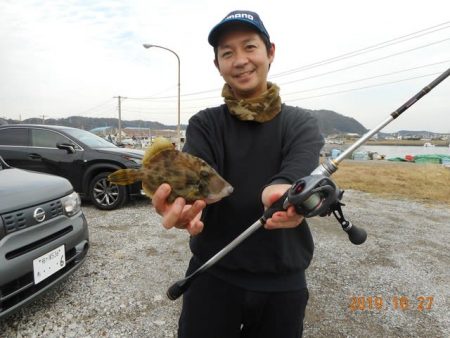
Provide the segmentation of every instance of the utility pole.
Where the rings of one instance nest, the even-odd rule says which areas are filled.
[[[43,113],[42,118],[42,124],[45,124],[45,116]]]
[[[119,96],[115,96],[114,98],[118,98],[118,117],[119,115],[118,122],[119,135],[118,138],[118,143],[121,143],[121,134],[122,130],[121,125],[121,101],[122,99],[126,99],[126,97]]]

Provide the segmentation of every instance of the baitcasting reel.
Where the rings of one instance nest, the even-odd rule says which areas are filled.
[[[328,177],[321,175],[311,175],[298,180],[292,186],[288,191],[288,197],[283,206],[283,209],[287,209],[288,205],[293,205],[297,213],[307,218],[319,215],[329,214],[330,207],[336,203],[336,201],[340,199],[339,195],[339,191],[334,182]]]
[[[367,237],[367,233],[364,229],[358,228],[345,218],[342,211],[342,206],[344,205],[341,201],[344,191],[339,189],[333,181],[329,177],[319,174],[305,177],[298,180],[290,187],[284,195],[269,208],[265,212],[263,216],[260,220],[263,224],[277,211],[285,210],[292,205],[298,214],[302,215],[306,218],[314,217],[318,215],[323,216],[329,216],[332,212],[341,225],[343,230],[347,232],[349,238],[352,243],[358,245],[364,243]]]

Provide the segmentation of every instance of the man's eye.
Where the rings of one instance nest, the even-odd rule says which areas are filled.
[[[222,53],[222,57],[225,58],[231,56],[232,52],[231,54],[231,51],[227,51]]]

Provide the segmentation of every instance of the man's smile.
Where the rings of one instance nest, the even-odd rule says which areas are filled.
[[[244,72],[240,72],[238,73],[233,75],[234,78],[240,78],[248,76],[254,73],[255,70],[249,70]]]

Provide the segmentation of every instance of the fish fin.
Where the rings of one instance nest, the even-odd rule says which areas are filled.
[[[144,191],[145,195],[151,199],[152,199],[153,195],[153,193],[148,184],[144,181],[142,183],[142,187]]]
[[[153,157],[160,152],[164,150],[170,149],[174,149],[174,146],[170,140],[166,138],[162,137],[156,137],[151,146],[148,147],[144,155],[143,162],[144,163],[148,163],[151,159]]]
[[[144,181],[142,183],[142,187],[144,191],[145,195],[151,199],[153,198],[154,193],[148,184]],[[173,203],[177,196],[173,190],[172,191],[169,196],[168,195],[167,201],[169,204]]]
[[[134,183],[134,182],[142,180],[143,176],[143,174],[141,170],[135,169],[120,169],[108,175],[108,180],[112,183],[119,185],[126,185]]]

